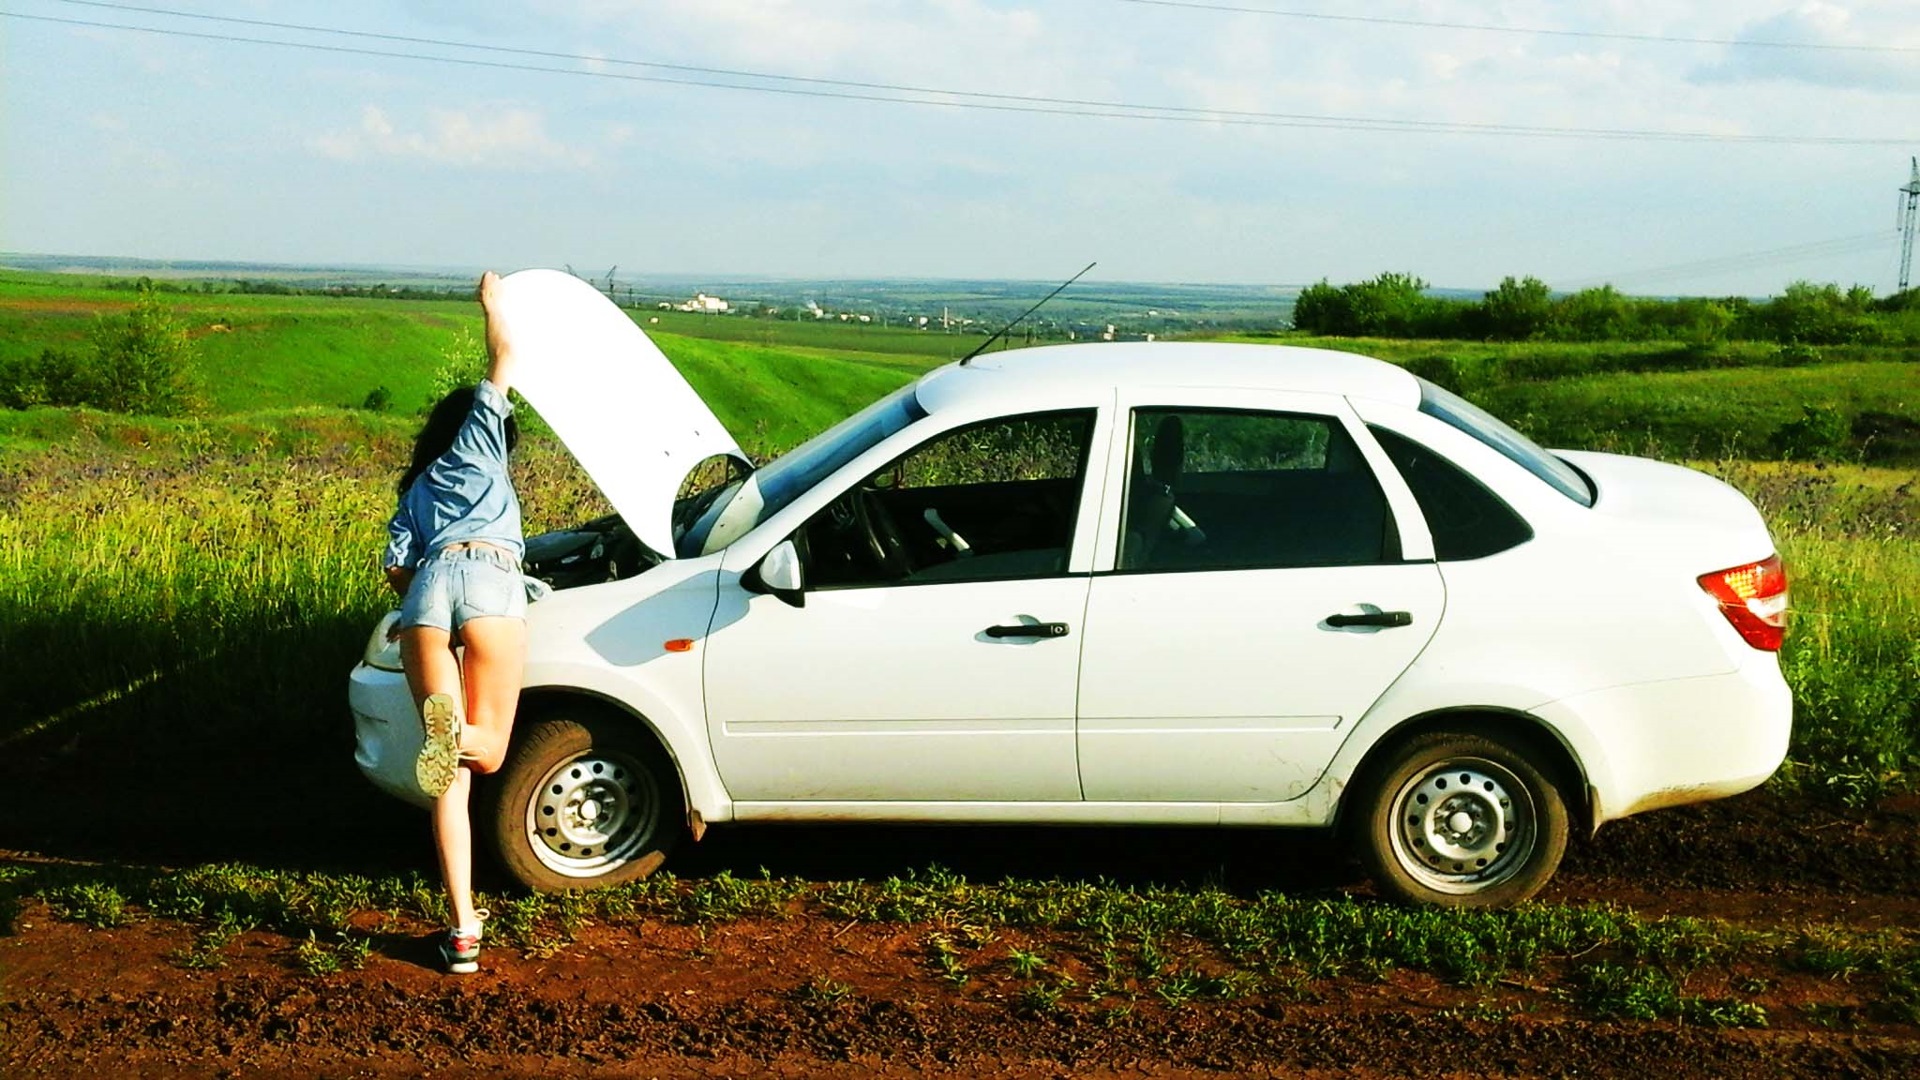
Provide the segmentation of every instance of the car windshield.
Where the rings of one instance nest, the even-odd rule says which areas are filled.
[[[1506,424],[1477,406],[1421,377],[1421,411],[1442,421],[1469,435],[1518,464],[1569,498],[1585,506],[1593,505],[1594,493],[1584,476],[1566,462],[1542,448]]]
[[[758,525],[830,474],[880,442],[927,415],[909,384],[849,417],[743,479],[730,483],[706,506],[676,544],[680,557],[692,557],[706,550],[709,536],[722,518],[747,513],[745,507],[732,508],[743,492],[750,491],[759,504],[748,520],[729,523],[728,533],[735,537]]]

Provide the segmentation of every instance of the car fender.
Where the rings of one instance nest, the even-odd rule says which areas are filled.
[[[707,738],[702,710],[688,711],[685,702],[675,703],[669,694],[658,692],[646,679],[626,678],[602,665],[561,662],[528,663],[522,697],[530,702],[550,703],[571,699],[593,699],[626,715],[656,736],[678,773],[689,813],[708,823],[732,819],[732,803],[718,775]]]
[[[1440,683],[1419,679],[1411,669],[1358,720],[1319,779],[1295,800],[1266,806],[1223,807],[1223,824],[1278,824],[1327,827],[1337,824],[1347,790],[1361,774],[1374,753],[1407,731],[1432,729],[1450,723],[1466,725],[1491,721],[1523,724],[1557,741],[1579,772],[1583,791],[1568,794],[1582,803],[1589,799],[1588,788],[1611,789],[1611,772],[1602,744],[1577,712],[1560,710],[1551,724],[1537,713],[1554,698],[1528,683],[1494,678],[1473,681]]]
[[[1338,752],[1316,791],[1335,775],[1342,778],[1342,788],[1360,774],[1375,751],[1406,732],[1454,726],[1467,727],[1509,723],[1553,739],[1568,758],[1577,774],[1569,779],[1580,787],[1566,794],[1570,805],[1591,803],[1591,790],[1612,790],[1613,771],[1603,743],[1579,711],[1560,709],[1549,720],[1541,711],[1554,700],[1535,686],[1513,681],[1485,681],[1427,687],[1402,681],[1364,716]],[[1330,816],[1338,813],[1336,793],[1328,810]]]
[[[706,732],[703,680],[704,647],[718,601],[719,555],[663,563],[633,578],[558,592],[529,607],[528,651],[523,672],[523,693],[538,699],[570,694],[600,699],[634,717],[652,731],[678,769],[689,809],[708,822],[731,818],[731,802],[719,778]]]

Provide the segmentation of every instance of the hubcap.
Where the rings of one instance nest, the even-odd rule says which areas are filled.
[[[526,825],[533,853],[547,867],[566,876],[594,878],[633,857],[657,829],[660,812],[659,794],[644,766],[624,753],[592,751],[560,764],[546,775],[529,805]]]
[[[1436,891],[1460,895],[1482,891],[1511,878],[1527,863],[1534,846],[1533,804],[1525,786],[1513,773],[1495,762],[1477,758],[1441,762],[1410,779],[1393,798],[1392,842],[1396,860],[1413,877]]]

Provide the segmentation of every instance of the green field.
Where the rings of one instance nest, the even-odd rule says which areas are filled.
[[[318,739],[338,730],[340,678],[388,600],[374,573],[394,477],[436,374],[449,355],[471,351],[480,320],[472,302],[166,294],[167,304],[193,331],[212,401],[207,416],[165,420],[50,408],[0,413],[0,654],[6,657],[9,691],[0,705],[0,745],[35,729],[101,730],[157,754],[213,743],[256,725],[261,700],[288,701],[287,730]],[[1793,567],[1797,624],[1783,657],[1800,709],[1788,782],[1859,794],[1910,784],[1920,760],[1920,499],[1898,425],[1920,419],[1920,366],[1899,355],[1826,353],[1784,358],[1772,347],[1704,355],[1677,345],[1570,346],[1313,340],[1268,339],[1345,347],[1446,374],[1432,357],[1448,357],[1470,394],[1552,445],[1635,450],[1709,462],[1759,501]],[[679,316],[652,324],[662,348],[753,453],[782,450],[945,359],[944,335],[880,328]],[[0,349],[83,348],[94,319],[132,304],[132,293],[95,280],[0,274]],[[571,524],[604,510],[596,491],[553,442],[532,438],[515,466],[531,532]],[[1781,440],[1811,409],[1831,423],[1827,443]],[[381,384],[395,395],[391,412],[351,408]],[[1859,441],[1858,419],[1877,415],[1894,437]],[[1780,456],[1829,458],[1811,466],[1749,463]]]

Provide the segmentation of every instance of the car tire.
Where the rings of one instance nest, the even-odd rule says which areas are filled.
[[[1388,754],[1359,788],[1352,837],[1357,857],[1382,894],[1402,902],[1456,908],[1490,908],[1511,905],[1532,896],[1553,876],[1567,848],[1570,826],[1567,803],[1554,770],[1539,756],[1516,745],[1477,734],[1441,731],[1417,735]]]
[[[549,891],[602,887],[646,878],[663,863],[686,830],[681,793],[674,771],[656,742],[633,721],[593,715],[536,720],[515,742],[496,781],[484,818],[497,858],[512,877],[534,890]]]

